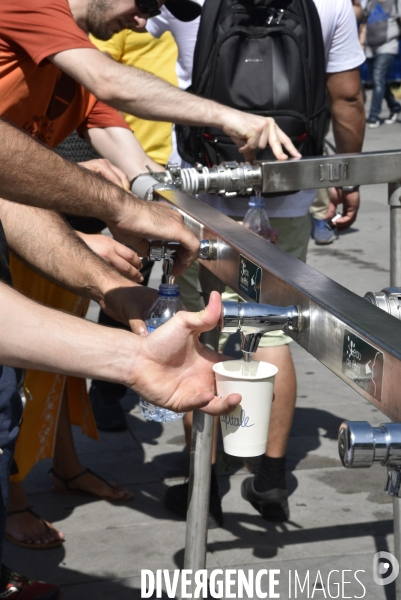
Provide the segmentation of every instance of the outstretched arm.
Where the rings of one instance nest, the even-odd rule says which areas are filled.
[[[24,368],[44,370],[82,377],[121,382],[130,387],[151,402],[178,411],[188,411],[197,408],[214,415],[230,412],[242,398],[236,393],[222,399],[214,396],[214,376],[211,365],[221,360],[221,355],[208,349],[198,341],[198,334],[217,325],[221,305],[218,294],[213,293],[210,307],[201,313],[179,313],[164,325],[147,337],[141,337],[125,331],[112,329],[42,306],[26,298],[5,284],[0,282],[0,344],[0,364]]]
[[[162,239],[179,241],[185,249],[180,255],[175,274],[179,274],[189,264],[198,257],[199,242],[184,224],[181,215],[166,205],[142,201],[126,191],[106,181],[97,174],[73,164],[62,158],[20,130],[0,119],[0,196],[12,201],[25,204],[77,215],[98,217],[106,222],[116,239],[133,247],[142,257],[146,254],[148,246],[147,239]]]
[[[149,306],[157,296],[156,291],[136,284],[123,276],[91,250],[75,233],[59,214],[51,211],[20,205],[0,199],[0,216],[10,249],[29,265],[46,278],[82,296],[96,301],[112,317],[131,326],[136,333],[144,333],[145,327],[142,320]],[[108,240],[115,244],[114,240]]]
[[[190,125],[207,126],[219,128],[232,138],[241,152],[245,154],[247,160],[252,160],[255,149],[270,145],[276,157],[282,161],[288,157],[282,150],[282,145],[292,157],[301,157],[290,140],[275,123],[273,119],[245,113],[182,91],[148,72],[126,65],[120,64],[98,50],[89,48],[78,48],[64,51],[48,57],[51,62],[68,74],[93,93],[96,97],[117,109],[145,119],[166,121]]]

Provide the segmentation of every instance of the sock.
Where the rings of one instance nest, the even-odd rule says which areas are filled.
[[[286,472],[285,468],[286,460],[286,456],[278,458],[273,458],[264,455],[261,459],[258,471],[254,479],[254,489],[258,492],[266,492],[276,488],[286,490]]]

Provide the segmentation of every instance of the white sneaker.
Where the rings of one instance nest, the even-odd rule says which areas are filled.
[[[381,123],[379,119],[378,119],[374,121],[367,121],[367,127],[370,128],[378,128],[381,124]]]
[[[386,119],[385,119],[384,123],[389,125],[394,123],[397,122],[399,114],[399,110],[398,112],[391,112],[389,117]]]

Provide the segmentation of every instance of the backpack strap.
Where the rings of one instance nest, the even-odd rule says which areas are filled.
[[[215,37],[214,33],[219,21],[220,14],[222,11],[225,0],[205,0],[202,10],[195,49],[193,63],[192,82],[191,89],[197,90],[200,80],[215,46]],[[209,43],[205,43],[205,40],[209,40]],[[202,52],[202,48],[207,50]]]

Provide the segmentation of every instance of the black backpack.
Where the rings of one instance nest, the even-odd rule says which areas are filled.
[[[188,91],[240,110],[264,116],[272,116],[304,156],[322,154],[326,120],[325,55],[320,20],[313,0],[205,0],[195,49],[192,85]],[[243,157],[229,137],[223,134],[221,130],[209,127],[176,126],[179,152],[183,159],[191,163],[200,162],[209,166],[224,161],[242,161]],[[273,158],[271,150],[267,148],[256,152],[257,160]]]

